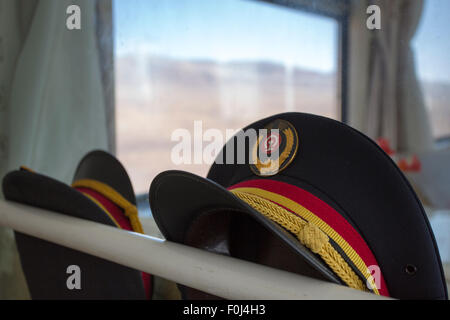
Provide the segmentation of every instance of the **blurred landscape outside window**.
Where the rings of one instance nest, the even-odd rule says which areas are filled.
[[[129,172],[137,193],[146,193],[150,182],[160,171],[171,169],[185,170],[204,176],[208,173],[209,164],[174,165],[171,161],[171,150],[177,142],[170,141],[173,130],[184,128],[192,132],[195,120],[202,120],[203,131],[213,128],[221,130],[225,136],[225,129],[236,130],[264,117],[283,112],[294,111],[313,113],[339,120],[337,65],[338,23],[334,19],[257,1],[237,0],[205,1],[197,0],[177,0],[159,1],[137,0],[114,0],[115,41],[117,154]]]
[[[436,139],[445,138],[450,139],[450,39],[449,35],[450,11],[450,1],[446,0],[428,0],[424,2],[424,7],[420,23],[416,34],[413,40],[413,45],[416,55],[416,61],[418,72],[418,76],[421,83],[425,100],[425,104],[429,112],[429,116],[434,138]]]

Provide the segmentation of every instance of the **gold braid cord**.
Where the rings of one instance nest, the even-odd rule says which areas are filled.
[[[87,179],[84,179],[76,181],[71,186],[75,188],[82,187],[91,189],[101,194],[108,199],[124,210],[124,214],[129,220],[132,228],[134,232],[140,233],[144,234],[143,228],[139,219],[138,215],[138,211],[135,205],[134,205],[127,200],[115,190],[111,187],[101,182],[95,180]],[[104,210],[108,213],[106,209]]]
[[[248,204],[253,208],[271,220],[284,228],[294,234],[303,245],[310,249],[313,253],[318,254],[333,271],[336,274],[340,277],[342,281],[352,288],[367,291],[366,287],[362,281],[342,257],[329,242],[329,237],[321,230],[316,226],[306,221],[285,209],[268,200],[258,196],[238,191],[232,190],[233,194]]]

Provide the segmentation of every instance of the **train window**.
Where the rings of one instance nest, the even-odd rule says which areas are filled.
[[[214,128],[224,132],[228,129],[236,130],[266,116],[288,111],[299,111],[322,115],[340,120],[337,67],[339,21],[329,17],[258,1],[233,0],[217,1],[185,0],[153,1],[137,0],[114,0],[115,38],[117,154],[128,169],[137,193],[148,192],[148,183],[161,171],[174,168],[188,171],[205,176],[209,167],[208,163],[174,165],[170,158],[172,146],[171,135],[177,129],[193,130]]]
[[[429,113],[433,135],[435,139],[450,138],[450,75],[448,71],[450,68],[450,43],[448,35],[448,24],[450,20],[450,2],[445,0],[433,0],[424,2],[424,7],[421,22],[418,28],[416,36],[413,40],[413,44],[417,57],[417,61],[418,75],[421,82],[426,106]]]

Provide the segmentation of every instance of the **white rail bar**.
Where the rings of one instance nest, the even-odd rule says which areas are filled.
[[[0,200],[0,225],[6,226],[23,233],[87,253],[139,270],[143,271],[228,299],[380,299],[376,295],[321,281],[233,258],[210,253],[194,248],[111,227],[24,205]]]

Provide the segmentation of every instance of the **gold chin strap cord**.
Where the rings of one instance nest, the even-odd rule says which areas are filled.
[[[342,257],[329,242],[329,237],[315,225],[302,219],[280,206],[259,196],[238,191],[231,190],[232,193],[269,219],[281,226],[295,235],[302,244],[308,248],[314,253],[319,255],[332,270],[336,274],[339,276],[342,281],[352,288],[364,291],[368,291],[362,280],[357,275]]]
[[[94,180],[87,179],[83,179],[77,181],[72,184],[72,187],[82,187],[91,189],[101,194],[113,202],[118,206],[123,209],[126,216],[129,220],[132,228],[134,232],[140,233],[144,233],[141,223],[138,216],[138,211],[136,207],[131,203],[127,200],[115,190],[109,186],[101,182]]]

